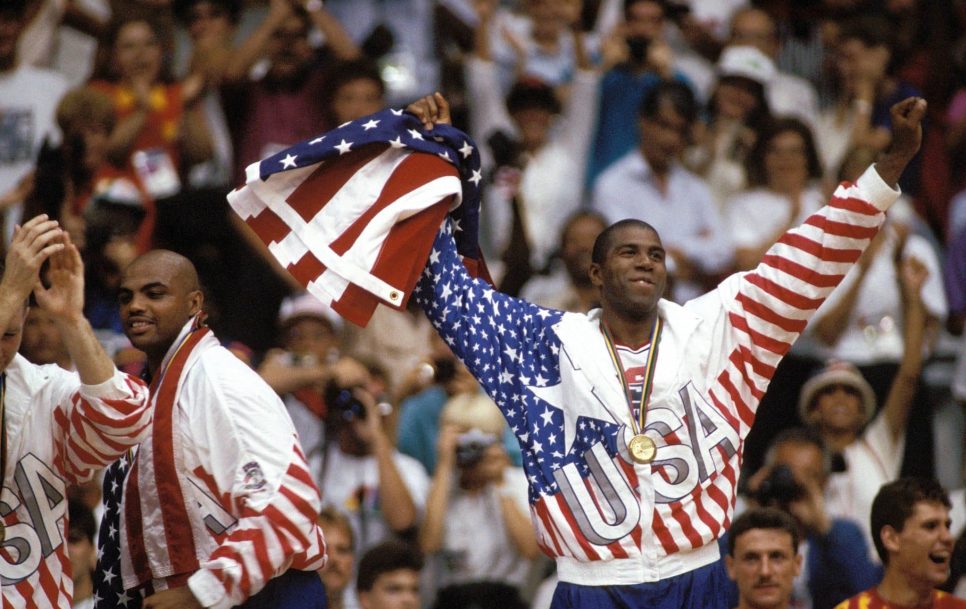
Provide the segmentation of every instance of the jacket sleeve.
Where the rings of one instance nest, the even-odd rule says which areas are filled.
[[[706,371],[712,383],[712,397],[718,405],[736,415],[743,435],[751,428],[757,406],[780,360],[805,328],[809,319],[859,258],[885,220],[884,212],[900,194],[887,185],[872,167],[854,184],[844,183],[838,187],[829,203],[805,220],[801,226],[789,230],[767,252],[754,271],[732,275],[715,290],[686,304],[697,315],[716,324],[712,350],[706,361],[723,363],[723,367],[714,367]]]
[[[54,421],[64,452],[65,472],[73,484],[89,480],[97,470],[113,462],[131,447],[138,444],[148,433],[152,410],[149,406],[149,391],[141,380],[116,370],[114,376],[106,381],[97,385],[77,385],[76,376],[70,377],[69,389],[65,391],[54,414]]]
[[[532,385],[551,385],[559,380],[558,350],[559,342],[551,327],[562,317],[562,312],[540,307],[498,292],[482,280],[472,278],[465,269],[456,250],[452,234],[452,223],[448,220],[437,235],[429,260],[413,294],[436,329],[457,357],[461,360],[505,414],[512,428],[528,421],[514,419],[523,415],[520,396],[526,393],[523,388]]]
[[[268,580],[288,569],[317,570],[325,563],[325,545],[316,520],[321,500],[290,419],[275,393],[242,363],[237,363],[236,374],[225,374],[224,368],[236,364],[225,360],[205,363],[206,367],[222,369],[218,374],[198,374],[188,389],[194,399],[204,399],[204,408],[193,409],[189,426],[199,464],[191,472],[205,487],[200,500],[210,501],[209,514],[225,528],[215,536],[219,544],[187,582],[192,592],[205,607],[224,608],[240,604],[263,588]]]

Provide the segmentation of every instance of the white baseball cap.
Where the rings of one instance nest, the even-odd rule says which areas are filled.
[[[742,77],[767,86],[775,75],[776,70],[775,65],[771,58],[755,47],[742,45],[727,46],[722,52],[718,60],[717,69],[719,78],[726,77]]]
[[[320,301],[308,292],[304,292],[284,297],[279,309],[278,322],[280,326],[284,326],[296,319],[305,317],[319,319],[331,325],[334,330],[339,331],[342,326],[342,318],[329,306]]]

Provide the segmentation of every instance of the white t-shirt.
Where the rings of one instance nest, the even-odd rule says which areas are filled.
[[[826,511],[831,518],[849,518],[859,525],[865,536],[874,561],[879,562],[871,531],[870,518],[872,503],[881,486],[898,478],[900,471],[904,449],[905,439],[903,434],[894,440],[885,417],[880,413],[866,428],[858,439],[843,451],[847,471],[831,474],[825,491]]]
[[[323,499],[323,506],[330,505],[346,514],[352,524],[357,546],[356,554],[359,558],[369,548],[389,538],[392,532],[380,509],[379,500],[379,475],[376,457],[372,455],[361,457],[347,455],[335,446],[330,446],[324,466],[324,475],[319,483]],[[424,511],[430,481],[422,465],[412,457],[394,452],[394,462],[401,477],[420,516]]]
[[[724,207],[724,218],[736,248],[748,248],[761,246],[775,237],[789,222],[792,204],[788,197],[765,188],[755,188],[736,195],[727,201]],[[799,215],[791,221],[793,225],[798,225],[827,203],[819,188],[811,187],[803,191]]]
[[[431,557],[437,583],[440,588],[450,585],[484,581],[497,581],[520,587],[524,584],[531,563],[519,554],[508,535],[500,504],[499,492],[509,493],[518,509],[525,515],[529,514],[527,482],[522,468],[508,467],[504,472],[505,489],[499,491],[491,485],[477,493],[470,494],[456,486],[451,494],[444,522],[443,547]]]

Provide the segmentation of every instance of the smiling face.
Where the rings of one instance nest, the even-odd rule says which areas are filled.
[[[832,383],[819,390],[815,397],[812,412],[813,419],[823,431],[827,431],[835,433],[850,432],[857,432],[862,426],[864,422],[864,409],[860,392],[852,385],[841,383]]]
[[[203,299],[194,269],[188,260],[175,253],[166,251],[154,251],[141,256],[128,267],[123,276],[119,293],[120,315],[125,333],[134,347],[144,352],[148,357],[149,367],[155,371],[186,322],[201,310]]]
[[[901,531],[897,531],[891,526],[882,527],[881,534],[882,541],[889,554],[887,573],[898,573],[911,587],[928,590],[944,583],[949,575],[954,539],[950,531],[949,510],[941,503],[930,501],[919,501],[914,505],[912,514],[906,519]]]
[[[151,25],[144,21],[131,21],[120,27],[114,47],[115,65],[122,80],[129,82],[141,80],[151,83],[156,82],[160,77],[163,55],[160,41]]]
[[[612,229],[602,261],[593,263],[590,269],[591,282],[601,291],[601,305],[606,313],[612,313],[626,319],[642,321],[655,311],[658,302],[665,290],[667,279],[665,252],[658,234],[652,229],[633,224]]]
[[[753,609],[775,609],[787,607],[792,591],[794,578],[800,573],[802,558],[793,545],[792,535],[783,529],[750,529],[739,535],[735,540],[734,556],[726,556],[726,565],[729,577],[736,582],[739,592],[739,607]]]

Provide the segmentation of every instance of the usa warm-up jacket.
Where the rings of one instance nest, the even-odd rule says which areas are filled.
[[[719,559],[716,539],[726,530],[732,517],[744,439],[752,426],[757,406],[779,362],[806,325],[808,319],[856,261],[884,221],[884,212],[899,196],[871,167],[855,184],[841,184],[828,205],[780,238],[753,271],[732,275],[712,291],[681,306],[662,300],[657,309],[664,322],[652,393],[646,419],[646,433],[658,446],[654,462],[640,465],[628,458],[626,446],[633,434],[627,400],[599,328],[600,310],[584,315],[545,309],[500,293],[466,273],[454,246],[452,222],[447,222],[438,235],[414,295],[442,336],[500,407],[522,447],[530,489],[531,513],[543,551],[556,559],[560,581],[597,585],[615,585],[657,581],[692,570]]]

